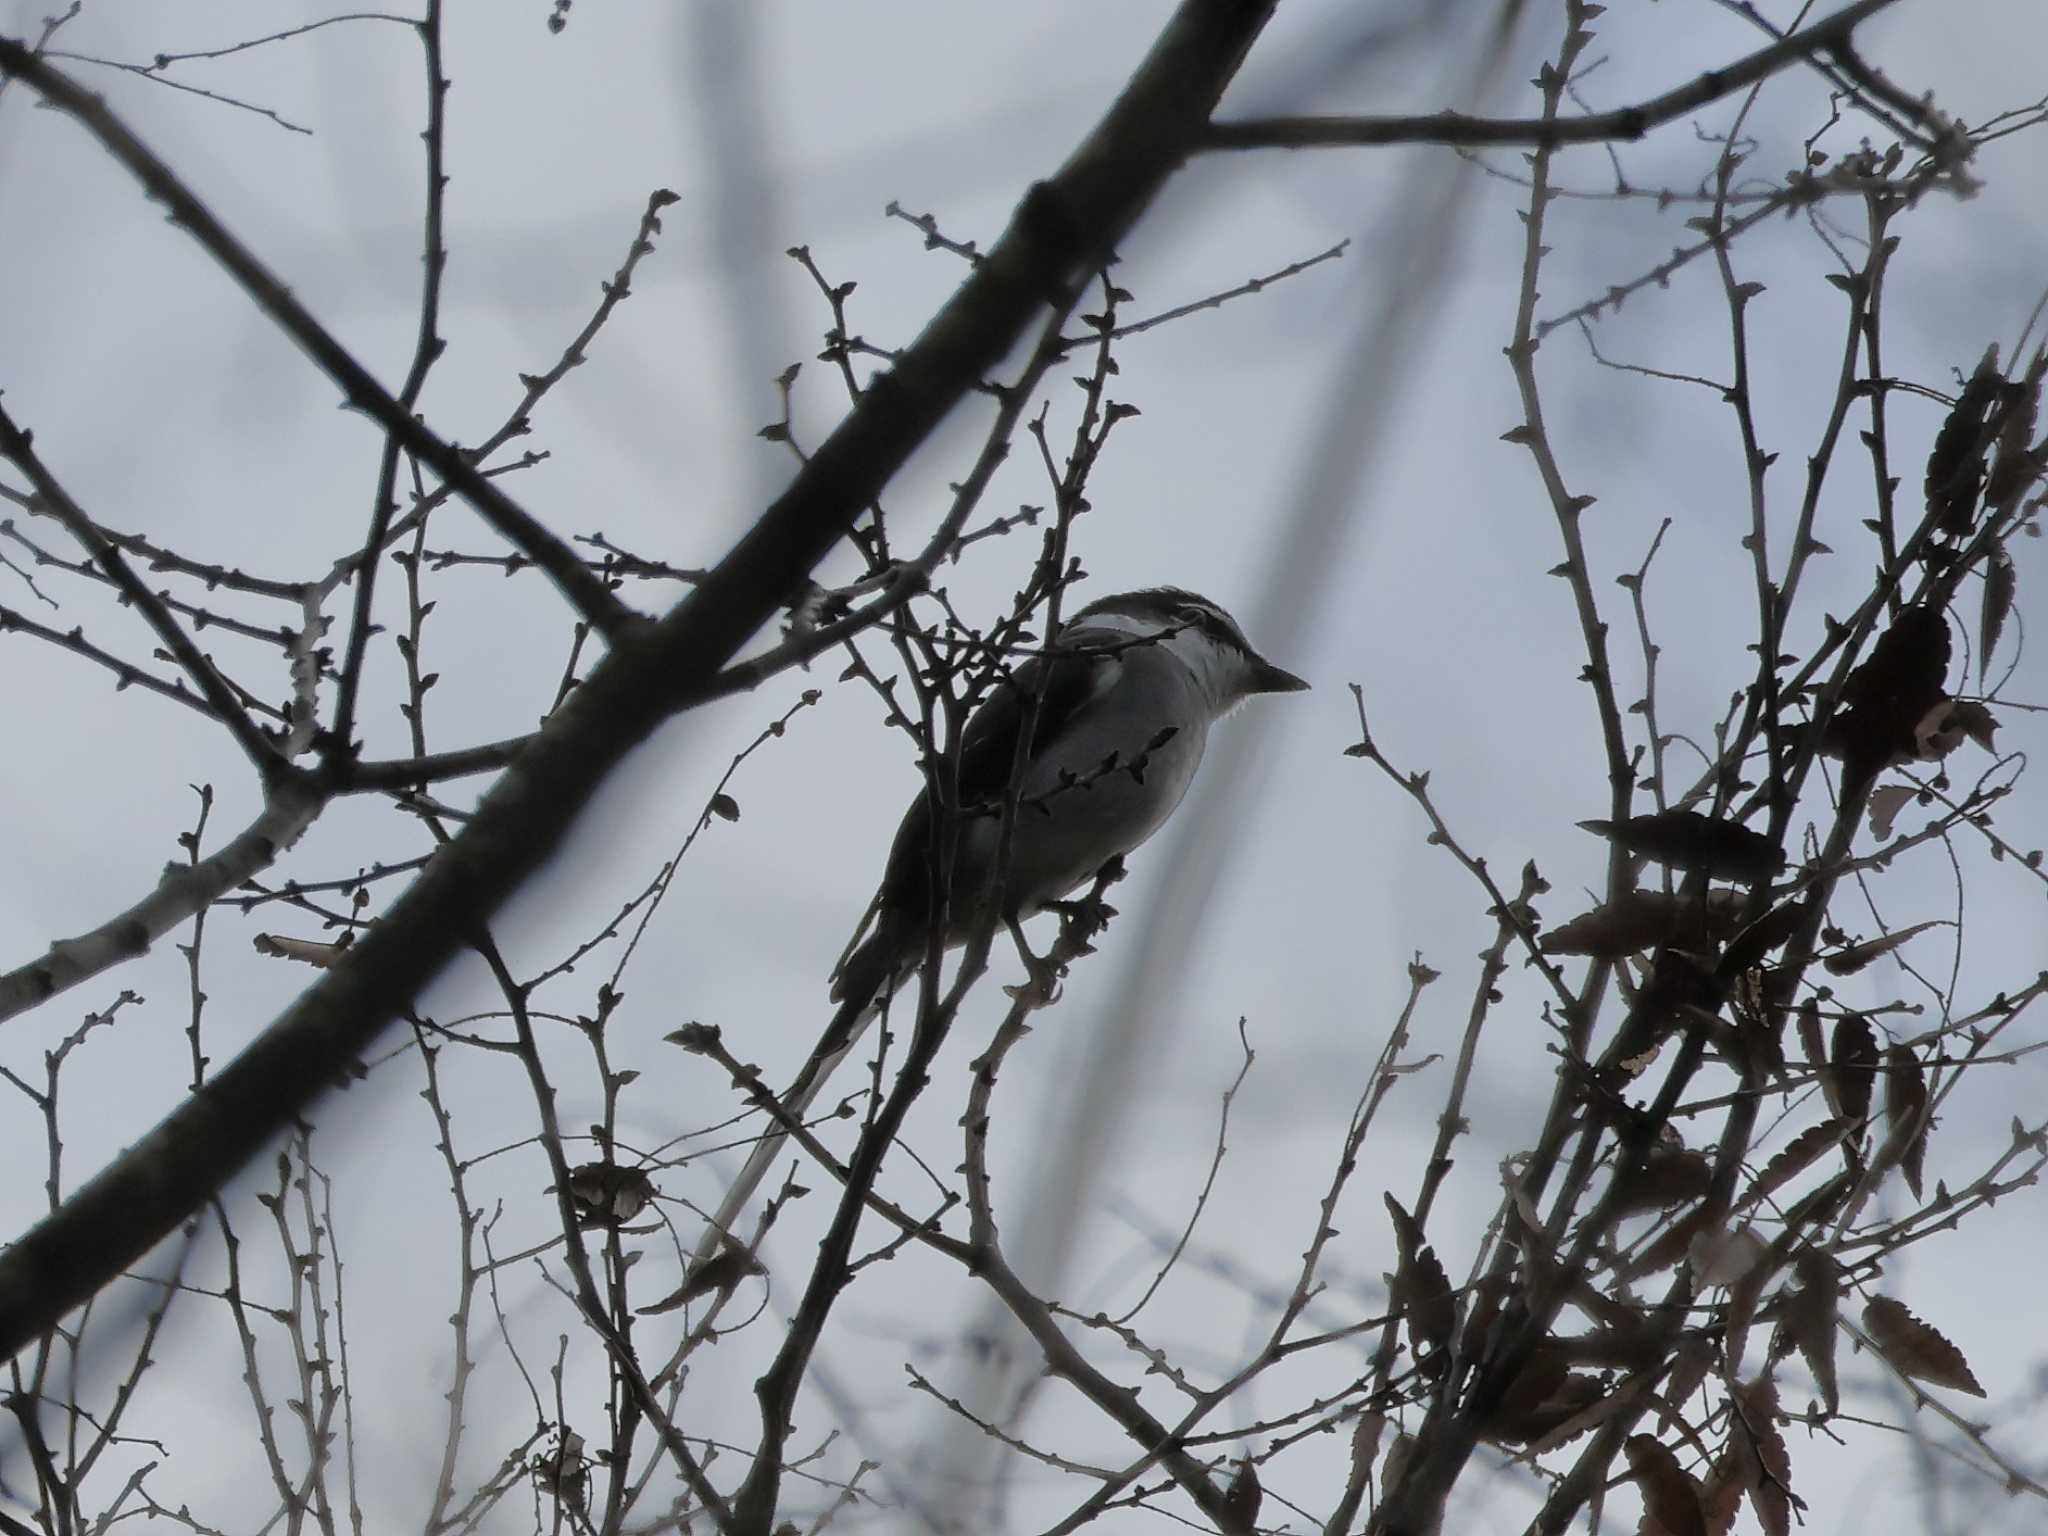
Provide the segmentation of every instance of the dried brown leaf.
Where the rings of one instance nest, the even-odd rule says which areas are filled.
[[[1754,966],[1737,974],[1729,999],[1736,1025],[1732,1046],[1732,1064],[1745,1075],[1753,1062],[1761,1075],[1774,1079],[1784,1079],[1788,1070],[1782,1035],[1790,1011],[1777,1001],[1777,971]]]
[[[1263,1497],[1263,1491],[1258,1478],[1255,1465],[1248,1456],[1240,1459],[1236,1473],[1224,1494],[1223,1505],[1227,1514],[1232,1517],[1232,1524],[1226,1524],[1226,1530],[1239,1525],[1246,1530],[1254,1529]]]
[[[1680,1345],[1673,1359],[1672,1366],[1663,1383],[1663,1398],[1681,1418],[1685,1402],[1705,1381],[1715,1362],[1715,1352],[1709,1342],[1694,1336]]]
[[[1551,1336],[1543,1345],[1571,1365],[1596,1365],[1603,1369],[1619,1369],[1632,1374],[1656,1369],[1669,1351],[1668,1341],[1648,1322],[1639,1302],[1626,1301],[1608,1295],[1585,1279],[1568,1287],[1571,1304],[1596,1309],[1604,1322],[1589,1332]]]
[[[1840,1116],[1853,1126],[1860,1126],[1870,1112],[1875,1074],[1880,1057],[1874,1030],[1862,1014],[1850,1013],[1837,1020],[1833,1032],[1830,1061],[1834,1106]]]
[[[1846,1137],[1841,1144],[1845,1166],[1842,1172],[1818,1185],[1787,1206],[1782,1215],[1783,1228],[1789,1233],[1818,1228],[1836,1215],[1849,1196],[1862,1172],[1859,1143]]]
[[[1515,1282],[1505,1275],[1482,1275],[1469,1294],[1466,1304],[1463,1331],[1463,1347],[1469,1356],[1476,1357],[1485,1349],[1488,1336],[1499,1317],[1503,1302]]]
[[[1986,704],[1976,700],[1957,700],[1951,706],[1951,721],[1970,739],[1987,751],[1995,751],[1995,737],[1999,724]]]
[[[1647,1154],[1640,1169],[1628,1180],[1626,1190],[1615,1209],[1617,1216],[1637,1215],[1649,1211],[1666,1209],[1701,1198],[1706,1193],[1712,1177],[1712,1164],[1702,1153],[1690,1149],[1657,1147]]]
[[[1945,1335],[1893,1299],[1877,1295],[1865,1306],[1862,1316],[1865,1327],[1879,1351],[1903,1375],[1981,1398],[1986,1395],[1960,1350]]]
[[[1916,729],[1929,711],[1943,702],[1951,641],[1945,617],[1930,605],[1903,608],[1866,658],[1842,684],[1841,707],[1829,722],[1821,742],[1822,749],[1844,760],[1846,784],[1859,787],[1887,766],[1917,756]]]
[[[1739,824],[1688,810],[1676,809],[1631,818],[1618,824],[1603,819],[1580,822],[1585,829],[1610,838],[1630,853],[1675,868],[1702,871],[1711,877],[1750,882],[1767,879],[1785,864],[1784,856],[1776,843],[1765,835]]]
[[[1400,1252],[1405,1254],[1425,1245],[1427,1240],[1420,1226],[1397,1199],[1389,1194],[1382,1197],[1391,1219]]]
[[[1944,920],[1928,920],[1842,949],[1823,957],[1823,964],[1830,973],[1839,976],[1855,974],[1877,959],[1898,949],[1914,937],[1928,929],[1945,925]]]
[[[1757,1204],[1796,1177],[1817,1159],[1840,1142],[1846,1131],[1845,1123],[1841,1119],[1830,1117],[1804,1129],[1769,1159],[1739,1203],[1744,1207]]]
[[[1669,945],[1658,951],[1638,992],[1633,1011],[1635,1024],[1651,1036],[1660,1036],[1676,1024],[1692,1020],[1691,1010],[1698,1009],[1712,1017],[1724,1000],[1713,958]]]
[[[1999,412],[1992,421],[1998,428],[1998,444],[1984,491],[1985,505],[2002,509],[2014,503],[2041,476],[2042,458],[2033,450],[2032,440],[2040,394],[2043,367],[2048,365],[2048,359],[2037,353],[2023,380],[2010,383],[2003,389]]]
[[[1529,1440],[1526,1448],[1529,1455],[1540,1456],[1579,1437],[1611,1418],[1628,1404],[1631,1394],[1625,1391],[1607,1391],[1598,1377],[1577,1373],[1568,1377],[1558,1399],[1578,1401],[1580,1405],[1576,1410],[1561,1417],[1544,1433]]]
[[[1611,960],[1653,948],[1679,936],[1685,908],[1676,897],[1660,891],[1637,889],[1614,902],[1603,904],[1545,931],[1538,944],[1546,954],[1585,955]]]
[[[1731,1536],[1741,1508],[1744,1489],[1740,1469],[1732,1452],[1724,1446],[1723,1453],[1717,1458],[1701,1488],[1701,1503],[1707,1523],[1708,1536]]]
[[[1908,713],[1915,719],[1941,691],[1950,656],[1951,639],[1944,615],[1932,606],[1922,604],[1902,608],[1873,646],[1868,657],[1845,678],[1841,695],[1842,706],[1850,711],[1890,705],[1895,719],[1904,700],[1909,702]]]
[[[1927,1137],[1931,1123],[1925,1112],[1928,1099],[1925,1072],[1914,1050],[1902,1044],[1894,1044],[1885,1052],[1887,1138],[1876,1159],[1877,1167],[1899,1166],[1915,1199],[1922,1194],[1923,1168]]]
[[[1629,1437],[1623,1449],[1643,1500],[1645,1514],[1641,1536],[1708,1536],[1708,1527],[1697,1483],[1680,1465],[1674,1453],[1653,1436],[1639,1433]]]
[[[1713,1224],[1696,1233],[1688,1249],[1688,1260],[1700,1287],[1733,1287],[1760,1266],[1768,1251],[1766,1244],[1746,1226],[1730,1230]]]
[[[702,1297],[716,1293],[730,1293],[747,1277],[765,1274],[765,1269],[749,1250],[741,1244],[729,1240],[719,1252],[692,1271],[680,1287],[661,1300],[638,1309],[641,1315],[659,1314],[674,1310]]]
[[[1504,1444],[1523,1445],[1549,1434],[1606,1394],[1597,1376],[1570,1372],[1561,1354],[1547,1345],[1538,1347],[1515,1379],[1507,1386],[1492,1413],[1487,1416],[1483,1431],[1486,1437]]]
[[[585,1227],[621,1225],[636,1218],[656,1196],[655,1186],[644,1169],[622,1167],[610,1162],[590,1162],[578,1166],[570,1171],[569,1192],[578,1220]]]
[[[1986,418],[2004,383],[1997,361],[1995,344],[1984,355],[1955,401],[1938,432],[1925,468],[1924,485],[1927,511],[1937,527],[1950,534],[1967,533],[1974,521],[1977,502],[1985,476],[1985,459],[1996,432],[1987,427]]]
[[[1448,1276],[1414,1220],[1393,1196],[1383,1198],[1393,1220],[1400,1264],[1392,1280],[1390,1298],[1396,1310],[1404,1315],[1412,1345],[1420,1356],[1425,1343],[1432,1355],[1448,1346],[1455,1327],[1455,1303]]]
[[[1909,785],[1885,785],[1872,790],[1868,798],[1868,814],[1872,833],[1879,841],[1891,838],[1898,813],[1917,799],[1920,793],[1918,786]]]
[[[1778,1395],[1775,1383],[1767,1376],[1748,1384],[1734,1386],[1730,1392],[1730,1446],[1744,1486],[1765,1536],[1789,1536],[1791,1507],[1799,1502],[1791,1492],[1789,1455],[1778,1425]]]
[[[1747,1334],[1763,1289],[1772,1272],[1768,1245],[1745,1226],[1731,1231],[1717,1222],[1702,1227],[1689,1245],[1687,1257],[1695,1278],[1696,1289],[1725,1288],[1727,1295],[1721,1311],[1723,1345],[1726,1356],[1724,1371],[1731,1377],[1738,1373],[1746,1346]]]
[[[1740,931],[1729,943],[1720,965],[1724,973],[1738,974],[1757,965],[1771,952],[1783,946],[1807,918],[1811,909],[1807,899],[1800,898],[1783,902],[1767,911]]]
[[[1987,750],[1995,750],[1995,734],[1999,725],[1986,705],[1978,701],[1941,698],[1929,707],[1913,728],[1914,756],[1924,761],[1934,761],[1944,758],[1960,747],[1965,740],[1973,740]]]
[[[355,937],[354,932],[345,932],[338,940],[330,942],[301,939],[286,935],[260,933],[254,936],[253,946],[258,953],[270,957],[298,961],[324,970],[334,964],[352,947]]]
[[[1749,899],[1749,892],[1725,887],[1714,887],[1707,890],[1704,900],[1704,912],[1705,926],[1708,936],[1718,941],[1725,939],[1737,929]]]
[[[1820,1387],[1824,1404],[1830,1416],[1839,1409],[1839,1387],[1834,1355],[1841,1280],[1839,1267],[1829,1255],[1807,1246],[1794,1256],[1793,1267],[1800,1285],[1783,1294],[1771,1353],[1776,1359],[1796,1347]]]
[[[1744,1362],[1749,1332],[1756,1315],[1765,1287],[1776,1272],[1776,1265],[1759,1261],[1728,1288],[1728,1299],[1723,1311],[1724,1372],[1730,1380],[1739,1376]]]
[[[1709,1206],[1704,1201],[1676,1221],[1641,1253],[1623,1267],[1624,1276],[1631,1280],[1672,1266],[1687,1256],[1693,1240],[1708,1224],[1711,1213]]]
[[[1992,655],[2000,640],[2006,619],[2012,607],[2016,593],[2016,571],[2009,554],[2003,546],[1994,546],[1984,571],[1985,587],[1980,614],[1979,649],[1980,687],[1985,679]]]
[[[560,1441],[553,1450],[536,1453],[527,1465],[540,1489],[570,1508],[580,1511],[587,1506],[589,1483],[589,1464],[584,1455],[584,1440],[576,1432],[563,1428],[560,1433]]]
[[[1808,998],[1800,1007],[1797,1017],[1797,1031],[1807,1066],[1818,1073],[1825,1073],[1828,1059],[1816,999]]]

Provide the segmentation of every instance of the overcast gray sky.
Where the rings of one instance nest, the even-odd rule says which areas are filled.
[[[1081,596],[1173,582],[1235,611],[1255,643],[1315,684],[1219,725],[1196,804],[1132,862],[1122,917],[1009,1062],[994,1127],[998,1200],[1026,1203],[1106,1033],[1139,1042],[1065,1273],[1083,1311],[1130,1304],[1207,1172],[1240,1024],[1258,1054],[1184,1282],[1163,1293],[1146,1327],[1204,1381],[1230,1368],[1267,1318],[1312,1230],[1336,1146],[1420,953],[1444,978],[1426,995],[1413,1055],[1453,1052],[1488,939],[1484,899],[1436,848],[1413,805],[1345,748],[1358,738],[1349,683],[1362,685],[1385,750],[1431,776],[1431,793],[1465,845],[1505,876],[1535,858],[1552,885],[1545,916],[1589,906],[1607,849],[1574,825],[1606,805],[1582,649],[1528,455],[1498,436],[1520,418],[1503,356],[1521,257],[1519,151],[1475,162],[1440,149],[1258,153],[1196,162],[1123,246],[1132,314],[1191,301],[1350,242],[1342,260],[1122,344],[1116,396],[1143,414],[1119,427],[1091,485]],[[542,0],[453,8],[448,27],[448,342],[422,410],[444,436],[475,441],[561,353],[624,254],[648,194],[674,189],[634,292],[519,445],[550,456],[504,484],[560,533],[600,533],[651,559],[713,561],[792,465],[758,430],[780,412],[774,376],[801,359],[793,424],[813,444],[844,407],[817,360],[826,307],[785,250],[803,243],[831,282],[854,282],[853,330],[881,347],[904,344],[963,273],[885,216],[890,200],[983,245],[1095,120],[1169,9],[1087,1],[709,5],[590,0],[551,36]],[[381,439],[68,120],[0,94],[0,390],[76,498],[106,524],[269,576],[316,577],[362,538]],[[643,1074],[627,1100],[622,1139],[652,1149],[721,1115],[728,1090],[661,1037],[688,1019],[716,1022],[741,1055],[780,1079],[826,1019],[825,984],[918,778],[871,693],[833,685],[838,661],[676,722],[615,781],[498,930],[515,972],[532,973],[582,940],[656,874],[735,753],[808,686],[827,697],[743,768],[649,929],[610,1034],[614,1064]],[[413,342],[421,218],[419,50],[408,29],[364,21],[171,72],[311,131],[83,62],[63,65],[107,101],[383,380],[401,378]],[[257,787],[221,735],[194,714],[133,692],[52,647],[0,636],[0,794],[13,809],[0,876],[0,964],[11,967],[136,898],[178,854],[196,799],[217,791],[213,831],[253,813]],[[1662,519],[1673,521],[1649,580],[1666,728],[1709,737],[1753,661],[1742,457],[1726,405],[1708,388],[1600,369],[1568,326],[1542,354],[1548,421],[1586,517],[1601,596],[1633,682],[1640,677],[1625,592]],[[319,1117],[347,1283],[373,1526],[402,1528],[433,1484],[454,1272],[445,1177],[411,1057],[383,1067]],[[2008,350],[2048,283],[2048,161],[2038,133],[1988,145],[1975,201],[1941,199],[1901,218],[1884,351],[1893,376],[1951,388],[1990,341]],[[1225,105],[1235,111],[1522,113],[1556,44],[1548,12],[1518,33],[1492,93],[1475,98],[1488,7],[1284,6]],[[836,1472],[889,1453],[883,1496],[904,1496],[943,1416],[903,1389],[905,1360],[963,1394],[975,1371],[973,1289],[915,1252],[854,1289],[821,1360],[859,1413]],[[39,1082],[43,1052],[126,986],[144,995],[64,1078],[68,1185],[174,1104],[187,1075],[185,962],[171,945],[48,1006],[0,1035],[0,1062]],[[561,677],[567,620],[534,574],[435,576],[431,745],[445,748],[531,729]],[[2037,1191],[1905,1255],[1888,1276],[1956,1339],[1991,1397],[1987,1417],[2033,1403],[2043,1366],[2034,1277],[2043,1254]],[[1803,218],[1772,221],[1740,245],[1738,265],[1766,289],[1750,307],[1763,446],[1782,455],[1769,489],[1793,506],[1838,368],[1842,306],[1820,236]],[[151,1484],[235,1531],[267,1504],[224,1320],[198,1306],[161,1349],[138,1430],[173,1456]],[[2038,99],[2048,23],[2027,0],[1907,1],[1858,36],[1873,62],[1971,124]],[[1474,1123],[1430,1232],[1462,1277],[1500,1196],[1498,1164],[1532,1139],[1550,1092],[1537,995],[1512,971],[1466,1110]],[[1405,1080],[1369,1145],[1314,1316],[1333,1327],[1372,1314],[1393,1258],[1378,1192],[1412,1190],[1444,1064]],[[1669,87],[1759,44],[1761,33],[1709,0],[1613,7],[1585,104],[1609,108]],[[1569,198],[1558,203],[1540,313],[1563,314],[1688,243],[1684,206]],[[262,2],[159,8],[90,0],[54,47],[145,63],[158,52],[197,52],[326,12]],[[1599,328],[1609,357],[1726,379],[1729,322],[1702,262],[1648,288]],[[221,916],[207,941],[207,1049],[218,1061],[306,983],[251,947],[258,931],[320,936],[302,915]],[[1973,864],[1959,997],[2030,979],[2048,953],[2038,881]],[[1816,1530],[1849,1530],[1902,1495],[1898,1441],[1799,1443]],[[424,834],[381,806],[342,804],[293,851],[287,872],[305,881],[424,851]],[[1868,585],[1869,474],[1859,461],[1830,482],[1819,534],[1837,550],[1794,649]],[[1950,1107],[1941,1153],[1964,1180],[2041,1098],[2029,1065],[1968,1085]],[[467,1157],[531,1135],[533,1111],[517,1070],[499,1058],[449,1060]],[[1810,73],[1773,87],[1749,122],[1758,186],[1780,180],[1827,117],[1826,85]],[[886,498],[903,529],[926,529],[962,473],[989,408],[974,402],[920,453]],[[1619,151],[1629,184],[1691,189],[1709,172],[1725,103]],[[525,1390],[488,1335],[464,1466],[479,1477],[532,1427]],[[0,1225],[17,1232],[42,1210],[41,1119],[11,1090],[0,1100]],[[500,1251],[540,1239],[554,1220],[532,1148],[482,1164],[475,1198],[509,1201]],[[936,1170],[957,1163],[960,1097],[981,1035],[953,1040],[908,1137]],[[981,543],[944,577],[957,608],[992,618],[1016,589],[1035,535]],[[1951,867],[1938,846],[1903,862],[1883,900],[1888,921],[1954,914]],[[532,1366],[571,1319],[531,1265],[500,1281]],[[728,1339],[697,1368],[749,1437],[760,1335]],[[405,752],[398,659],[377,651],[361,727],[373,758]],[[772,1241],[772,1307],[791,1306],[826,1200],[800,1205]],[[132,619],[56,575],[36,578],[96,639],[143,657]],[[1031,1424],[1079,1457],[1119,1455],[1069,1396],[1046,1394]],[[442,1021],[497,1006],[487,975],[459,965],[421,1002]],[[1939,407],[1897,397],[1895,463],[1911,494]],[[1467,1530],[1504,1529],[1534,1486],[1525,1473],[1470,1493]],[[1928,998],[1888,963],[1840,984],[1858,1006]],[[1281,1462],[1317,1508],[1343,1472],[1341,1446]],[[565,1125],[599,1112],[589,1067],[562,1038]],[[457,508],[437,515],[431,547],[495,554],[501,546]],[[2039,790],[2022,789],[1999,826],[2019,848],[2048,843]],[[1023,450],[985,504],[1045,503],[1036,453]],[[1064,1506],[1043,1468],[1015,1473],[1021,1530]],[[276,659],[232,636],[205,638],[278,698]],[[2000,748],[2040,751],[2048,715],[2001,713]],[[1571,189],[1611,190],[1601,148],[1567,154]],[[707,1202],[738,1154],[663,1179]],[[1289,1380],[1341,1387],[1366,1354],[1337,1352]],[[2045,580],[2038,544],[2019,550],[2022,619]],[[0,27],[33,36],[48,1],[0,4]],[[17,572],[0,568],[0,604],[43,608]],[[596,974],[570,978],[553,1005],[588,1012]],[[594,1353],[566,1390],[596,1422]],[[800,1442],[822,1435],[839,1408],[806,1398]],[[2037,650],[2009,687],[2048,706]],[[1857,120],[1822,141],[1837,155],[1882,130]],[[986,1032],[1002,1000],[991,988],[962,1026]],[[1930,975],[1950,970],[1952,936],[1932,934]],[[1077,393],[1050,391],[1057,446]]]

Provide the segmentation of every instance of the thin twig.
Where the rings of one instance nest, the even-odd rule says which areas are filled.
[[[434,434],[400,405],[213,214],[168,166],[152,152],[99,100],[11,39],[0,37],[0,72],[24,79],[47,102],[79,122],[237,281],[251,300],[339,387],[347,403],[371,416],[383,429],[457,490],[495,530],[546,568],[565,598],[610,639],[641,621],[583,567],[558,538],[491,483],[459,449]]]

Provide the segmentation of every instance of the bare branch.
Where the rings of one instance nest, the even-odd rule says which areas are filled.
[[[41,507],[58,519],[81,545],[88,550],[120,592],[124,601],[136,607],[265,780],[269,781],[287,767],[277,747],[260,732],[209,658],[201,653],[155,592],[136,576],[125,559],[49,471],[33,449],[30,435],[0,406],[0,454],[16,465],[34,486]]]
[[[1202,148],[1220,150],[1431,143],[1469,147],[1514,144],[1550,149],[1570,144],[1640,140],[1655,128],[1743,90],[1801,60],[1829,58],[1842,63],[1855,58],[1848,41],[1856,27],[1897,0],[1857,0],[1851,6],[1719,69],[1709,70],[1684,85],[1631,106],[1573,118],[1548,115],[1530,119],[1484,119],[1454,112],[1390,117],[1289,117],[1218,122],[1204,136]],[[1921,146],[1953,169],[1971,157],[1968,139],[1925,101],[1914,101],[1859,64],[1852,74],[1859,86],[1923,131]]]
[[[614,639],[640,620],[586,570],[561,540],[484,477],[462,451],[433,434],[395,399],[212,214],[167,165],[136,138],[104,104],[12,39],[0,37],[0,73],[23,79],[49,103],[78,120],[236,280],[250,297],[341,390],[348,404],[372,417],[398,442],[458,489],[489,525],[546,569],[566,598],[608,638]]]
[[[1067,296],[1130,226],[1175,168],[1272,10],[1231,0],[1185,0],[1122,95],[1055,178],[1032,189],[1009,228],[892,370],[878,377],[793,483],[702,584],[658,625],[620,630],[612,649],[507,771],[445,851],[350,953],[193,1097],[0,1257],[0,1353],[12,1354],[149,1247],[267,1142],[274,1130],[325,1089],[553,850],[597,786],[656,725],[696,696],[834,544],[916,446],[999,361],[1050,296]],[[0,40],[0,68],[28,79],[83,117],[187,219],[207,217],[152,155],[80,93],[11,41]],[[370,399],[386,402],[377,419],[447,478],[465,484],[474,471],[452,449],[400,417],[358,366],[306,317],[302,334]],[[304,315],[211,219],[209,247],[229,258],[273,314]],[[503,500],[478,479],[475,494]]]
[[[191,865],[169,867],[153,891],[138,902],[89,932],[53,944],[46,956],[0,976],[0,1021],[11,1018],[121,962],[144,953],[158,939],[273,862],[312,823],[326,802],[326,795],[306,781],[295,778],[280,781],[270,791],[260,815],[216,853]]]

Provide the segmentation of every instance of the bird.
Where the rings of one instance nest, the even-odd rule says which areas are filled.
[[[1155,833],[1182,801],[1201,759],[1210,726],[1253,695],[1304,690],[1310,684],[1259,655],[1224,608],[1188,590],[1166,586],[1114,594],[1089,603],[1059,627],[1053,643],[998,683],[965,724],[959,745],[954,850],[945,894],[943,943],[948,949],[1048,909]],[[934,919],[933,797],[920,792],[901,819],[877,894],[832,976],[833,1018],[780,1103],[787,1121],[800,1118],[890,996],[925,956]],[[764,1134],[708,1224],[692,1261],[693,1273],[737,1240],[732,1228],[778,1153],[784,1134],[778,1127]],[[1002,868],[1005,803],[1014,804],[1006,868]],[[1032,736],[1019,762],[1018,743],[1029,721]]]

